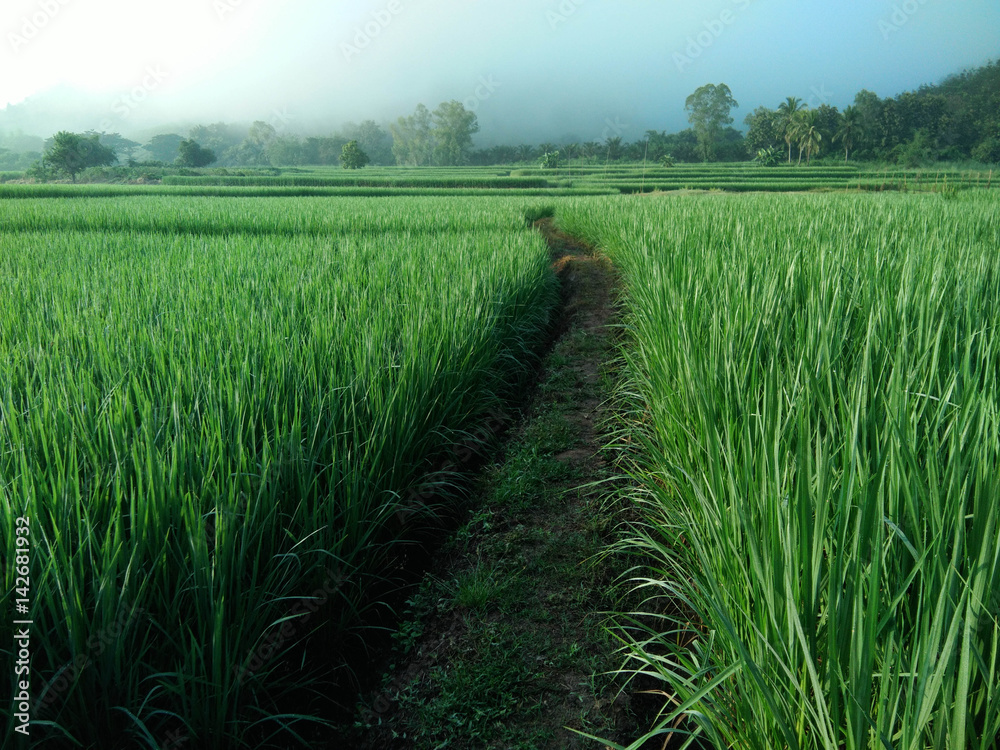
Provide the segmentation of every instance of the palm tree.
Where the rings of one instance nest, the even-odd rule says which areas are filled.
[[[788,147],[788,163],[791,164],[792,143],[795,138],[794,132],[795,118],[797,114],[802,108],[802,101],[795,97],[788,97],[778,108],[784,133],[784,139]]]
[[[786,133],[798,147],[798,153],[797,166],[800,166],[804,148],[802,137],[808,128],[807,121],[809,117],[809,110],[804,108],[797,111],[792,118],[788,127]]]
[[[522,144],[516,147],[516,156],[519,161],[529,161],[533,159],[536,152],[534,146],[527,144]]]
[[[818,152],[822,142],[822,134],[818,128],[818,112],[814,110],[803,111],[800,121],[798,132],[800,155],[801,161],[801,151],[805,149],[807,157],[807,167],[811,160],[811,156],[814,152]]]
[[[606,140],[604,145],[607,149],[607,159],[616,161],[622,158],[624,150],[623,142],[621,137],[608,137]]]
[[[855,106],[847,106],[843,112],[838,131],[834,136],[834,140],[838,140],[843,143],[845,150],[845,164],[847,164],[849,157],[849,153],[855,144],[856,140],[861,134],[861,121],[860,114]]]

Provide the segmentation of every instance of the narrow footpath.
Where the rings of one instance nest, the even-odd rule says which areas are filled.
[[[419,590],[408,602],[395,642],[394,656],[379,690],[362,698],[350,746],[372,750],[596,748],[599,744],[571,732],[575,729],[626,744],[637,734],[628,696],[620,694],[620,678],[607,675],[621,665],[616,641],[603,630],[608,611],[615,609],[614,584],[624,564],[601,554],[615,535],[621,516],[611,505],[610,467],[602,451],[605,410],[613,382],[614,340],[613,272],[608,260],[559,233],[547,218],[535,224],[551,247],[553,266],[563,285],[563,315],[554,345],[545,360],[527,417],[509,441],[501,458],[485,472],[481,497],[466,523],[446,543]]]

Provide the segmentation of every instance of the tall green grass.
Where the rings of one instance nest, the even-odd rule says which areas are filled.
[[[3,205],[0,245],[0,536],[12,554],[14,516],[28,515],[32,526],[34,740],[88,747],[160,747],[181,736],[190,747],[287,747],[301,739],[306,719],[335,697],[320,693],[352,682],[342,654],[365,646],[354,630],[405,558],[399,545],[454,500],[459,468],[448,457],[519,386],[547,324],[556,289],[543,240],[527,229],[523,212],[508,203],[403,201],[381,212],[366,204],[176,204],[162,198],[153,203]],[[0,610],[12,612],[13,567],[5,570]],[[4,622],[0,657],[11,664],[10,617]]]
[[[558,215],[561,226],[606,249],[625,276],[628,343],[624,350],[633,410],[625,434],[632,442],[642,519],[627,545],[644,563],[637,585],[649,595],[643,611],[623,617],[630,668],[662,688],[669,700],[650,736],[691,733],[718,748],[975,749],[995,747],[1000,726],[1000,349],[1000,207],[986,192],[947,201],[938,196],[732,198],[578,202]]]

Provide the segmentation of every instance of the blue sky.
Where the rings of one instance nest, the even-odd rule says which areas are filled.
[[[775,106],[787,96],[844,107],[862,87],[886,97],[1000,56],[1000,3],[996,0],[837,0],[709,0],[692,4],[673,0],[300,0],[280,3],[269,0],[4,0],[0,15],[0,108],[53,89],[59,94],[42,97],[54,117],[84,116],[127,134],[161,124],[263,119],[293,130],[325,132],[347,120],[392,120],[423,102],[432,108],[442,100],[458,99],[475,109],[482,125],[479,143],[506,140],[596,140],[609,133],[637,139],[648,128],[675,130],[685,127],[684,98],[703,83],[728,83],[740,105],[737,122],[759,104]]]

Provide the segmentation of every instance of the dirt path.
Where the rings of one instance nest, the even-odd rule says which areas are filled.
[[[613,558],[596,559],[611,540],[619,517],[608,503],[610,468],[601,452],[603,405],[609,395],[615,314],[612,302],[614,277],[609,262],[557,232],[549,219],[535,225],[548,240],[563,290],[563,317],[554,346],[545,361],[529,415],[507,447],[505,456],[486,472],[481,503],[443,549],[419,591],[409,602],[396,641],[395,657],[378,692],[364,698],[350,746],[380,750],[438,748],[594,748],[597,744],[572,733],[567,726],[621,742],[634,734],[627,698],[619,697],[619,686],[606,673],[620,665],[615,642],[603,629],[604,613],[615,607],[610,592],[619,573]]]

